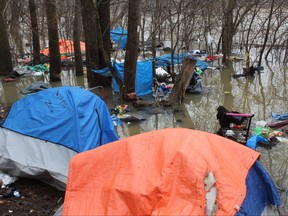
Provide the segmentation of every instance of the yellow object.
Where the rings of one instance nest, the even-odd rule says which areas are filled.
[[[246,51],[245,55],[246,57],[246,59],[245,66],[247,70],[250,66],[250,56],[248,51]]]

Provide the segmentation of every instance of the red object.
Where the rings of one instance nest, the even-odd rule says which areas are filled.
[[[219,57],[215,56],[208,56],[207,55],[206,60],[211,61],[213,61],[217,59]]]
[[[274,128],[278,128],[288,125],[288,120],[282,120],[284,121],[271,122],[266,124],[267,127]]]
[[[243,125],[239,125],[231,123],[230,126],[231,129],[243,129],[247,126]]]
[[[255,114],[251,114],[237,113],[226,113],[226,116],[233,116],[246,117],[253,117],[254,115]]]
[[[7,77],[9,78],[5,78],[4,81],[7,82],[12,82],[16,80],[15,78]]]

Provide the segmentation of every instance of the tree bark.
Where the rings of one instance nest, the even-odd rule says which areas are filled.
[[[95,6],[95,17],[96,29],[97,35],[101,35],[101,37],[99,37],[98,46],[99,51],[101,54],[102,59],[103,57],[104,66],[105,64],[107,68],[108,67],[117,83],[119,87],[119,94],[122,95],[122,88],[123,84],[121,80],[115,70],[111,64],[110,58],[107,54],[104,47],[104,43],[102,39],[102,32],[100,22],[99,11],[97,3]],[[110,31],[109,33],[109,39],[110,37]]]
[[[7,31],[6,24],[5,13],[5,9],[7,2],[6,0],[1,0],[0,3],[0,74],[5,75],[6,75],[12,72],[13,68],[10,50],[10,48]]]
[[[227,63],[228,59],[229,61],[229,56],[231,55],[231,51],[232,47],[234,33],[235,29],[233,23],[233,12],[236,6],[236,1],[234,0],[229,0],[228,3],[227,9],[225,10],[224,17],[224,22],[223,41],[223,63]]]
[[[98,44],[100,44],[100,40],[104,41],[103,42],[103,47],[109,62],[108,65],[99,47],[99,68],[101,69],[109,66],[110,62],[110,50],[111,46],[110,33],[110,0],[97,0],[97,8],[99,16],[99,18],[101,33],[99,32],[100,36],[99,34]],[[104,86],[109,86],[111,83],[111,77],[104,77],[102,76],[103,83],[101,84]]]
[[[14,0],[10,2],[11,13],[11,17],[9,21],[10,35],[13,41],[13,43],[15,47],[14,51],[16,55],[16,60],[19,53],[21,57],[23,57],[25,53],[24,51],[23,40],[22,36],[20,33],[20,28],[21,28],[19,24],[20,16],[21,11],[18,9],[23,7],[23,2]]]
[[[56,1],[54,0],[45,0],[46,13],[47,19],[48,30],[49,42],[49,50],[50,70],[50,81],[61,81],[61,60],[59,46],[58,26],[56,8]]]
[[[128,93],[129,94],[135,91],[136,69],[138,55],[139,45],[139,34],[138,29],[140,22],[140,7],[141,1],[139,0],[129,0],[128,11],[128,31],[127,46],[125,58],[124,69],[124,76],[123,95],[123,99],[128,101],[129,97]]]
[[[83,65],[81,49],[80,45],[81,27],[81,4],[80,0],[75,0],[75,14],[74,19],[73,34],[73,38],[74,56],[75,64],[76,76],[82,76],[83,74]]]
[[[33,51],[33,64],[36,65],[40,63],[40,43],[38,26],[37,19],[37,15],[35,3],[35,0],[29,0],[29,4],[30,18],[32,33]]]
[[[107,55],[110,62],[110,51],[111,47],[110,32],[110,0],[97,0],[98,6],[99,18],[101,30],[102,35],[101,36],[103,41],[103,45],[105,52]],[[100,68],[108,67],[107,62],[104,61],[104,58],[101,52],[100,53],[100,60],[99,64]]]
[[[194,72],[194,68],[196,67],[196,62],[198,62],[194,59],[186,58],[188,59],[185,59],[181,67],[180,73],[179,74],[176,80],[172,91],[171,96],[169,99],[168,104],[182,104],[184,99],[186,90],[189,84]]]
[[[82,19],[84,34],[85,40],[86,60],[87,76],[88,84],[89,88],[94,87],[98,85],[95,78],[96,74],[90,70],[93,69],[99,69],[99,59],[98,42],[97,37],[98,39],[97,30],[97,25],[95,17],[98,12],[93,1],[94,0],[81,0],[81,5]]]
[[[266,48],[267,43],[270,30],[271,22],[272,17],[274,8],[275,0],[272,0],[271,4],[270,9],[269,15],[268,22],[266,30],[266,33],[264,39],[263,45],[260,52],[259,57],[258,66],[261,66],[262,60],[263,54],[264,56],[264,51]]]
[[[284,42],[285,52],[284,56],[283,63],[288,63],[288,40],[287,38]]]

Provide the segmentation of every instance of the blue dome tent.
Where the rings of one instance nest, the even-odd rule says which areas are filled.
[[[14,103],[0,130],[0,170],[7,172],[8,174],[23,177],[38,178],[60,189],[65,188],[67,178],[68,166],[71,157],[75,154],[89,150],[113,141],[118,140],[110,115],[108,108],[102,99],[91,92],[78,87],[71,87],[65,86],[61,87],[50,88],[25,97]]]

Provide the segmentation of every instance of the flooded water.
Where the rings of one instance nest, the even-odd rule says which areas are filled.
[[[228,109],[238,111],[242,113],[249,113],[254,114],[252,129],[257,121],[271,121],[271,113],[286,113],[288,110],[288,101],[287,94],[288,90],[287,79],[287,68],[281,65],[264,65],[264,70],[260,73],[256,73],[254,77],[244,78],[246,77],[233,78],[233,74],[241,74],[243,70],[243,61],[234,61],[231,65],[225,68],[205,70],[202,77],[202,84],[205,90],[200,94],[186,94],[184,102],[182,105],[173,109],[169,108],[167,109],[153,108],[136,110],[128,103],[132,114],[135,113],[142,116],[144,120],[139,123],[125,123],[121,126],[117,126],[116,130],[120,138],[142,133],[153,130],[171,127],[177,127],[190,128],[215,133],[219,128],[219,123],[216,117],[218,106],[222,105]],[[260,161],[270,173],[280,190],[282,202],[280,210],[281,214],[285,215],[288,211],[288,191],[288,176],[287,172],[288,164],[288,142],[282,142],[269,150],[258,147],[256,150],[261,153]],[[23,97],[19,91],[33,82],[43,81],[45,77],[24,77],[14,82],[9,83],[1,82],[0,87],[1,103],[5,105],[10,105],[15,101]],[[62,83],[52,83],[53,86],[69,85],[74,86],[82,86],[87,89],[87,81],[85,77],[75,77],[73,71],[67,72],[62,72]],[[103,89],[97,89],[93,92],[101,96],[105,95],[104,99],[109,109],[113,109],[117,105],[122,104],[110,88]],[[153,100],[152,96],[144,96],[143,100]],[[215,66],[219,66],[216,61]]]

